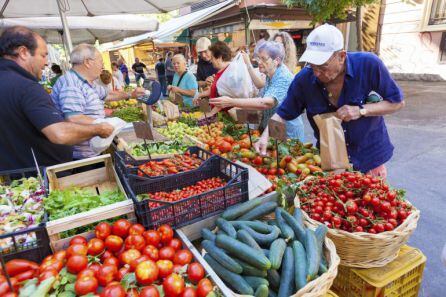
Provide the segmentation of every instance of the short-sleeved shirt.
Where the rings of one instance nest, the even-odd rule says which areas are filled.
[[[165,64],[166,70],[166,76],[174,76],[175,72],[173,70],[169,70],[169,68],[173,69],[173,65],[172,60],[171,58],[166,58]]]
[[[72,157],[72,146],[59,145],[51,143],[41,131],[47,126],[64,121],[63,117],[54,105],[49,95],[39,83],[36,78],[27,71],[11,60],[0,58],[0,106],[0,170],[10,170],[24,168],[35,167],[31,151],[32,147],[36,156],[37,161],[40,166],[49,166],[71,161]]]
[[[137,73],[143,74],[144,72],[144,68],[146,68],[146,65],[145,64],[140,62],[141,63],[135,63],[132,65],[132,69]]]
[[[392,103],[400,103],[403,99],[402,92],[383,63],[376,55],[369,53],[347,53],[345,78],[343,87],[338,102],[338,108],[344,105],[361,106],[366,105],[366,99],[372,90],[379,94],[386,100]],[[382,116],[370,116],[347,122],[342,123],[344,130],[345,138],[350,161],[356,170],[366,172],[383,164],[392,157],[394,148],[391,142]],[[307,115],[317,140],[319,140],[319,131],[313,119],[314,115],[337,111],[337,107],[333,106],[328,99],[328,92],[324,86],[315,76],[311,68],[306,67],[297,74],[288,91],[287,97],[284,102],[277,110],[278,115],[287,120],[294,119],[306,109]]]
[[[119,69],[124,76],[125,78],[128,74],[128,69],[127,67],[124,63],[120,65],[119,68]]]
[[[105,117],[104,106],[104,101],[108,94],[108,91],[103,87],[97,84],[92,85],[73,69],[69,71],[58,80],[53,89],[51,96],[56,106],[66,118],[75,115],[85,115],[97,119]],[[74,147],[73,158],[76,159],[82,159],[98,155],[90,149],[89,142],[86,141]]]
[[[205,61],[201,59],[200,58],[197,64],[197,80],[200,81],[205,81],[207,78],[208,77],[213,75],[217,73],[218,71],[218,69],[214,68],[211,62],[209,61]]]
[[[289,87],[293,79],[293,75],[285,65],[281,64],[276,70],[272,78],[266,77],[266,81],[265,85],[260,94],[263,98],[270,97],[274,98],[276,101],[276,107],[263,111],[263,116],[260,125],[261,130],[265,129],[268,124],[269,120],[276,111],[278,105],[279,105],[285,100],[287,93]],[[298,139],[302,141],[304,140],[304,128],[302,119],[299,115],[299,117],[293,120],[286,122],[287,137],[289,138]]]
[[[163,62],[157,62],[156,66],[155,64],[155,69],[158,76],[160,77],[164,77],[165,75],[165,63]]]
[[[116,87],[119,91],[120,90],[123,88],[124,84],[124,78],[122,72],[119,70],[115,70],[117,71],[113,71],[113,77],[115,77],[116,78],[118,83]]]
[[[181,80],[179,86],[178,84],[180,77],[176,72],[174,75],[172,84],[173,86],[177,86],[180,88],[184,90],[189,90],[194,89],[195,91],[195,96],[198,92],[198,84],[195,76],[191,73],[187,71],[186,71],[183,78]],[[193,101],[194,97],[184,96],[183,94],[183,102],[185,106],[192,107],[193,105]]]

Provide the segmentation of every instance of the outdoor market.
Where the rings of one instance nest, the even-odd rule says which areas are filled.
[[[35,0],[0,0],[0,189],[0,297],[100,296],[105,297],[208,297],[231,296],[278,297],[389,297],[444,296],[432,274],[445,275],[446,251],[441,213],[425,215],[425,204],[417,200],[412,174],[398,180],[396,163],[412,149],[400,144],[405,134],[396,135],[395,123],[409,130],[406,109],[417,117],[409,85],[418,90],[418,83],[445,86],[446,64],[429,66],[422,73],[393,66],[386,51],[388,13],[406,9],[406,1],[348,1],[323,5],[318,1],[279,0],[255,1],[155,1],[137,0],[129,1]],[[446,62],[446,1],[428,0],[407,7],[420,9],[422,31],[432,30],[431,39],[441,35],[440,60]],[[444,146],[420,141],[426,150],[414,150],[414,155],[444,152]],[[441,229],[434,244],[426,229],[426,220],[437,220],[431,231]],[[422,167],[405,167],[413,174],[431,174]],[[427,193],[434,188],[434,177],[421,188]],[[419,242],[425,233],[435,252]],[[431,176],[443,175],[440,159]],[[438,114],[426,115],[432,119],[442,119],[442,106]],[[444,206],[442,190],[435,190]],[[432,133],[418,129],[415,133]]]

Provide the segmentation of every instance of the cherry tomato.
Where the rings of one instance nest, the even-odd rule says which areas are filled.
[[[159,292],[155,286],[151,285],[143,288],[142,289],[139,296],[142,297],[160,297]]]
[[[113,265],[102,265],[97,274],[97,278],[100,285],[102,286],[106,286],[114,280],[118,273],[117,267]]]
[[[122,247],[124,242],[122,238],[116,235],[109,235],[105,240],[105,245],[106,249],[112,252],[116,252],[120,251]]]
[[[129,235],[143,235],[143,234],[145,231],[145,229],[143,225],[139,224],[134,224],[130,227],[129,231]]]
[[[159,232],[154,230],[148,230],[143,233],[143,236],[147,245],[152,245],[156,247],[158,247],[161,240],[161,236]]]
[[[143,254],[147,255],[151,260],[156,261],[159,259],[159,251],[155,246],[151,245],[147,245],[143,250]]]
[[[156,230],[160,233],[161,237],[161,242],[165,244],[167,244],[172,240],[173,236],[173,231],[171,227],[169,225],[165,224],[163,225],[162,225]]]
[[[182,248],[182,244],[180,240],[176,238],[173,238],[168,244],[168,246],[170,246],[174,248],[176,252]]]
[[[117,267],[119,267],[120,263],[119,259],[116,257],[112,256],[110,257],[109,257],[103,261],[103,264],[106,265],[113,265]]]
[[[85,237],[78,235],[75,236],[71,239],[69,243],[70,245],[79,244],[87,245],[87,241]]]
[[[352,200],[348,200],[350,201],[347,201],[346,205],[347,213],[353,215],[351,214],[356,214],[357,210],[358,212],[358,207],[356,203]]]
[[[120,256],[120,260],[123,265],[126,264],[130,265],[131,262],[141,257],[141,253],[139,250],[135,249],[131,249],[124,251]]]
[[[204,279],[200,280],[197,286],[197,292],[196,290],[197,296],[198,297],[206,297],[209,293],[213,291],[213,286],[210,280],[206,278],[202,278]]]
[[[162,259],[169,260],[173,261],[175,256],[175,252],[174,248],[173,248],[169,246],[165,246],[159,250],[159,259]]]
[[[185,284],[184,280],[180,275],[173,273],[165,278],[163,282],[163,288],[165,293],[167,297],[172,297],[179,296],[184,292],[185,288]]]
[[[190,287],[186,287],[182,295],[180,296],[183,297],[196,297],[197,295],[196,290],[194,288]]]
[[[110,235],[111,235],[111,227],[108,223],[104,222],[100,222],[95,228],[95,234],[96,238],[104,240]]]
[[[66,264],[68,272],[73,273],[71,274],[76,274],[83,270],[83,269],[87,268],[88,262],[88,258],[84,255],[72,255],[68,260]]]
[[[159,270],[155,262],[151,261],[152,260],[149,260],[142,262],[137,265],[135,270],[135,274],[137,282],[142,285],[149,285],[158,279],[159,274]]]
[[[94,256],[98,255],[104,251],[105,245],[103,240],[96,238],[92,238],[88,243],[87,248],[88,246],[88,254]]]
[[[191,262],[193,258],[192,253],[188,250],[180,250],[176,252],[174,258],[174,262],[175,264],[184,265],[191,263]]]
[[[187,272],[188,277],[191,282],[195,284],[202,280],[205,274],[205,271],[203,267],[200,263],[195,262],[188,265]]]
[[[102,292],[101,297],[125,297],[126,295],[126,293],[123,287],[118,283],[114,283],[105,287],[104,291]]]
[[[72,244],[74,245],[70,245],[66,251],[67,251],[67,258],[69,258],[74,255],[82,255],[86,256],[88,252],[88,248],[86,244]]]
[[[162,278],[163,278],[173,273],[173,264],[171,261],[167,260],[158,260],[156,263],[157,266],[159,270],[159,277]]]
[[[120,219],[116,221],[115,221],[112,226],[112,234],[116,235],[124,239],[125,238],[128,236],[129,232],[129,230],[132,225],[128,220],[124,219]]]
[[[144,237],[140,235],[129,235],[125,240],[125,249],[135,249],[141,251],[143,250],[146,244],[145,241]]]
[[[80,296],[85,295],[91,293],[95,293],[98,287],[98,280],[94,277],[89,276],[85,276],[77,279],[75,283],[75,290],[76,294]]]

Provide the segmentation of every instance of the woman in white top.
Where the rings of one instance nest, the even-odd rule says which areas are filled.
[[[115,90],[122,90],[124,85],[124,78],[122,73],[119,68],[118,64],[115,62],[112,63],[112,68],[113,76],[116,80],[115,86]]]
[[[110,72],[104,69],[100,75],[99,79],[96,80],[97,85],[98,85],[105,88],[107,91],[109,93],[113,91],[119,91],[122,89],[120,88],[118,89],[117,87],[119,83],[117,79],[113,76],[112,76]]]

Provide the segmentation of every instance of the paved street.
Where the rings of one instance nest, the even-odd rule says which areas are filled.
[[[439,297],[446,296],[443,286],[446,279],[446,267],[440,261],[441,250],[446,242],[446,178],[446,83],[412,82],[401,81],[400,85],[403,89],[406,100],[406,107],[399,113],[386,117],[387,126],[393,143],[395,147],[394,156],[388,164],[389,180],[393,186],[407,189],[407,196],[421,212],[421,217],[416,230],[410,239],[409,244],[420,249],[427,257],[427,263],[424,273],[423,286],[419,297]],[[312,132],[306,121],[306,131],[307,139],[312,139]]]

